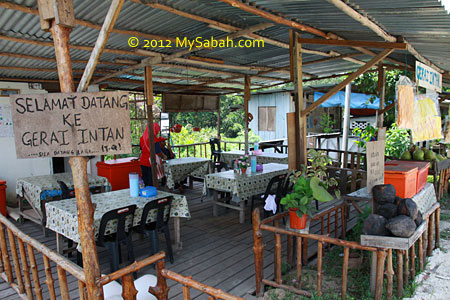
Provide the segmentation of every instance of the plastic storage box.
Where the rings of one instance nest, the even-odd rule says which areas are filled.
[[[6,200],[6,187],[7,189],[6,181],[0,179],[0,211],[5,217],[7,213]]]
[[[111,185],[113,191],[118,190],[125,189],[129,188],[129,173],[138,173],[141,177],[141,173],[139,160],[135,160],[135,157],[131,157],[127,158],[123,158],[114,160],[109,160],[101,162],[97,162],[97,175],[99,176],[106,177],[109,181]]]
[[[424,161],[411,161],[397,160],[394,160],[386,162],[386,165],[401,165],[405,166],[416,167],[418,168],[416,193],[417,193],[424,188],[427,182],[428,172],[430,166],[430,162]]]
[[[396,190],[396,195],[403,198],[409,198],[415,195],[417,191],[417,180],[418,168],[399,164],[400,165],[385,164],[385,184],[393,184]]]

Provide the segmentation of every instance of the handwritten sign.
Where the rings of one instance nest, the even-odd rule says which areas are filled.
[[[384,184],[384,162],[385,144],[385,140],[380,140],[378,141],[368,142],[366,147],[367,165],[367,189],[370,193],[373,187],[374,186],[380,184]]]
[[[14,129],[16,152],[17,158],[80,156],[131,153],[131,136],[130,129],[129,96],[127,92],[100,92],[96,93],[59,93],[45,94],[11,95],[10,99]]]
[[[416,67],[415,71],[416,77],[416,81],[418,85],[419,86],[439,92],[442,92],[442,74],[441,74],[432,68],[418,61],[416,61]]]

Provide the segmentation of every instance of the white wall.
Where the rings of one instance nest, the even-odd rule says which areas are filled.
[[[15,150],[14,137],[0,137],[0,178],[7,181],[6,197],[8,203],[13,203],[17,201],[16,199],[15,184],[17,178],[40,175],[50,174],[52,171],[51,158],[27,159],[17,159]],[[20,89],[20,94],[29,94],[46,93],[46,90],[32,90],[28,88],[28,83],[0,82],[0,88],[15,89]],[[9,97],[0,97],[0,104],[3,105],[9,104]]]

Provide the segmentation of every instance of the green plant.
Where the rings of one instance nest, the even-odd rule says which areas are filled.
[[[247,168],[249,165],[249,158],[246,154],[245,156],[241,156],[239,159],[239,163],[238,161],[239,168],[244,169],[242,168]]]
[[[322,129],[324,133],[329,133],[333,132],[333,125],[337,122],[331,118],[328,114],[325,113],[321,115],[321,116],[319,124]]]
[[[333,198],[328,192],[321,184],[319,178],[315,176],[313,177],[308,177],[304,171],[295,181],[293,188],[293,191],[281,199],[281,204],[286,206],[286,208],[293,208],[297,209],[297,214],[300,218],[303,214],[311,215],[313,210],[312,201],[317,200],[321,202],[327,202],[332,200]]]
[[[377,132],[377,129],[372,126],[370,124],[363,130],[357,127],[352,130],[353,134],[358,137],[359,140],[355,142],[359,147],[366,148],[366,144],[367,142],[375,140]]]
[[[386,133],[385,150],[385,156],[392,156],[398,158],[400,158],[403,152],[409,150],[411,144],[410,140],[410,136],[407,129],[399,129],[395,123],[389,128]]]
[[[324,188],[328,189],[332,188],[333,189],[338,186],[338,181],[334,178],[329,178],[327,175],[327,166],[332,165],[333,161],[331,157],[327,155],[325,151],[318,151],[311,148],[308,152],[308,160],[311,166],[307,170],[307,177],[318,177],[321,183]],[[340,191],[336,189],[336,194],[337,198],[340,198]]]

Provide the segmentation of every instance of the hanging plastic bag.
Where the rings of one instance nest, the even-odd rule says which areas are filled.
[[[412,129],[414,125],[414,120],[415,96],[414,98],[415,83],[405,76],[401,76],[396,84],[396,97],[395,101],[396,105],[396,116],[397,124],[398,128]]]
[[[415,100],[414,117],[414,126],[412,129],[412,139],[414,143],[422,141],[438,139],[442,139],[441,116],[439,106],[438,97],[438,93],[428,93],[421,95],[417,96]]]

